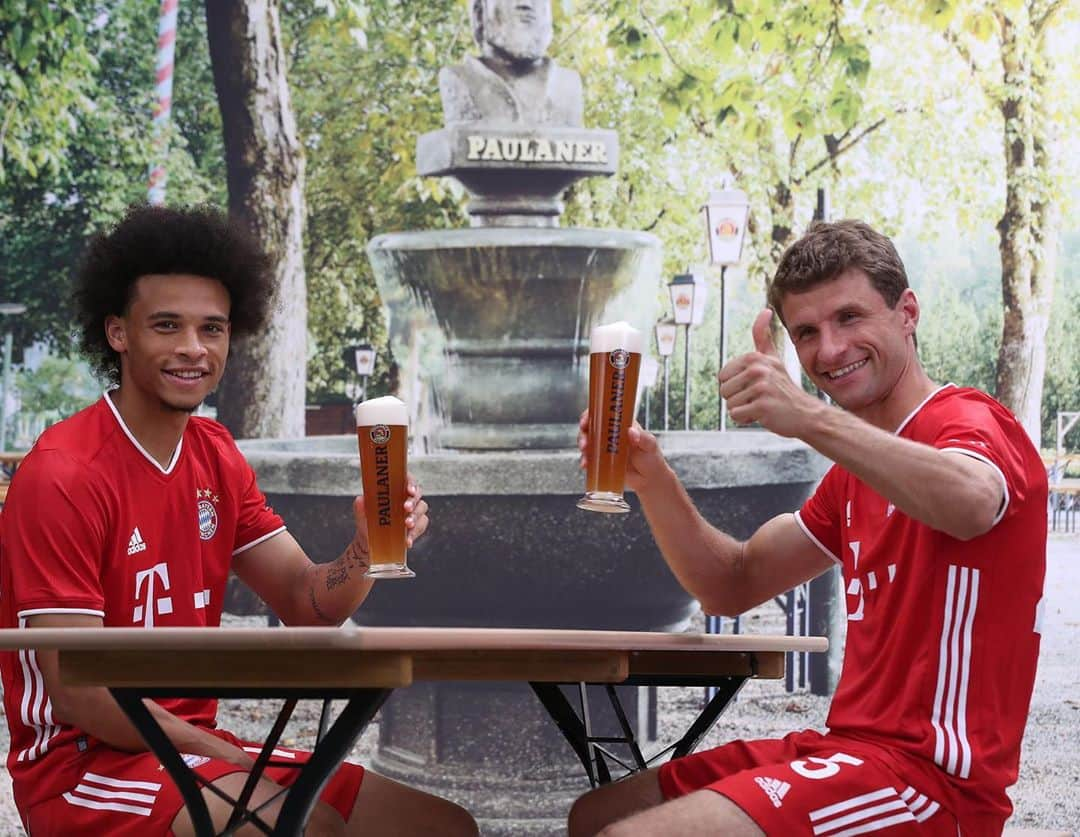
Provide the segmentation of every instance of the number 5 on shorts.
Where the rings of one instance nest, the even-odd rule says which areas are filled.
[[[847,764],[856,766],[864,764],[862,760],[841,752],[826,758],[810,757],[804,760],[798,760],[791,762],[791,769],[806,779],[827,779],[837,774],[840,769],[840,764]]]

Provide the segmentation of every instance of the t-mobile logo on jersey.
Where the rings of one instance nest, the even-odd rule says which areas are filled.
[[[866,592],[878,590],[879,582],[886,583],[885,579],[880,579],[875,571],[870,571],[862,575],[856,576],[853,572],[846,591],[849,596],[857,597],[854,605],[849,604],[848,621],[862,621],[865,615]],[[849,541],[848,546],[852,553],[854,570],[858,569],[860,555],[861,541]],[[887,566],[887,583],[891,583],[896,576],[897,565],[894,563]]]
[[[167,563],[161,562],[149,569],[137,572],[135,578],[135,599],[137,603],[133,613],[133,624],[142,624],[148,628],[153,627],[155,615],[164,615],[172,613],[173,609],[171,596],[161,596],[155,597],[155,588],[156,582],[160,581],[160,591],[169,591],[170,585]],[[143,589],[145,585],[146,591],[145,600],[143,596]]]

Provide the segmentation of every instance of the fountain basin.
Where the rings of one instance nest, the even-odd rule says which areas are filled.
[[[650,234],[616,230],[493,227],[395,233],[377,236],[367,250],[389,317],[389,328],[396,355],[406,358],[420,385],[403,394],[409,402],[424,398],[426,407],[412,402],[413,410],[435,417],[431,427],[423,430],[435,447],[462,450],[572,449],[576,423],[587,397],[589,339],[592,326],[623,319],[648,334],[656,318],[662,252],[658,239]]]

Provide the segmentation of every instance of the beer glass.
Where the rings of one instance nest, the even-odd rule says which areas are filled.
[[[376,578],[406,578],[416,576],[406,565],[406,535],[404,503],[406,499],[408,420],[405,404],[396,398],[388,396],[364,401],[355,408],[364,500],[371,561],[365,576]]]
[[[623,321],[592,329],[590,346],[589,447],[585,496],[578,501],[577,507],[587,510],[611,513],[627,513],[630,507],[623,498],[625,474],[629,450],[629,429],[633,423],[643,344],[643,334]]]

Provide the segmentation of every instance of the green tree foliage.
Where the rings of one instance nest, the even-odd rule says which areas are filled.
[[[650,172],[624,168],[618,183],[584,186],[590,194],[578,204],[599,218],[608,205],[610,217],[650,217],[668,248],[667,276],[700,260],[700,235],[694,213],[716,171],[733,171],[752,199],[752,236],[744,261],[749,285],[764,285],[783,249],[809,221],[815,187],[828,185],[842,216],[864,218],[888,234],[911,233],[984,242],[983,231],[1002,216],[1007,179],[1001,163],[1001,110],[995,98],[980,95],[962,52],[943,34],[959,27],[963,38],[975,41],[974,56],[986,62],[988,26],[1028,5],[1044,24],[1062,23],[1045,12],[1061,3],[1038,0],[1000,4],[969,2],[912,7],[907,4],[848,5],[737,0],[719,4],[626,3],[618,17],[596,12],[607,22],[580,28],[607,32],[603,46],[576,46],[577,66],[597,68],[586,84],[591,88],[607,72],[602,88],[619,92],[600,101],[624,135],[624,167],[640,152]],[[924,318],[929,333],[937,320],[943,326],[924,348],[939,377],[995,390],[984,363],[974,369],[967,353],[950,354],[949,315],[959,307],[979,321],[978,346],[992,357],[1000,344],[1002,296],[979,294],[978,307],[946,287],[958,277],[935,271],[924,296],[928,313],[939,304],[946,316]],[[695,335],[694,370],[695,416],[713,417],[717,306],[714,292],[705,324]],[[1045,100],[1062,125],[1077,119],[1076,99],[1071,92]],[[681,384],[681,358],[673,360],[673,384]],[[1068,50],[1058,46],[1059,72],[1068,65]],[[1047,32],[1046,62],[1054,55],[1052,31]],[[1041,168],[1028,174],[1046,179],[1051,172]],[[998,334],[991,339],[986,323],[997,323]],[[637,143],[627,150],[627,125]],[[1001,264],[989,264],[990,272],[1000,278]]]
[[[620,127],[650,125],[652,143],[624,143],[629,156],[644,155],[649,167],[659,167],[677,194],[686,195],[687,210],[694,214],[721,172],[731,171],[750,195],[753,207],[753,271],[760,279],[769,276],[781,250],[798,233],[797,205],[801,197],[805,224],[816,186],[835,174],[840,158],[888,120],[891,112],[887,104],[870,113],[865,106],[865,89],[872,70],[868,42],[873,17],[848,14],[842,6],[829,2],[793,3],[774,0],[716,3],[697,0],[677,5],[656,0],[642,3],[621,2],[603,10],[604,44],[575,46],[576,53],[590,49],[577,63],[588,76],[590,88],[621,90],[622,96],[597,96],[600,120]],[[638,169],[631,163],[622,176],[636,181]],[[679,224],[701,238],[697,225]],[[591,64],[607,71],[593,77]],[[618,198],[627,203],[625,190]]]
[[[921,317],[917,332],[920,359],[932,380],[993,391],[996,347],[1001,327],[1000,285],[996,282],[998,272],[992,240],[957,247],[955,241],[937,239],[929,242],[903,241],[901,249],[905,254],[912,285],[921,302]]]
[[[13,169],[34,176],[42,172],[57,173],[65,168],[65,152],[79,117],[93,110],[92,82],[96,64],[91,37],[87,31],[85,10],[72,0],[13,0],[0,5],[0,182],[7,178]]]
[[[85,47],[96,57],[86,91],[94,106],[78,113],[63,154],[64,166],[10,172],[0,191],[0,296],[27,304],[29,312],[12,320],[18,346],[44,339],[62,352],[70,351],[72,334],[71,275],[89,234],[118,219],[129,204],[145,200],[151,153],[150,130],[158,7],[136,0],[126,0],[96,9],[95,24],[85,32]],[[175,110],[176,122],[170,139],[168,200],[172,203],[222,202],[224,179],[215,180],[220,162],[220,131],[214,123],[215,109],[205,108],[209,80],[204,31],[200,15],[193,14],[188,4],[181,4],[175,79],[176,99],[185,102]],[[189,150],[188,136],[195,138]]]
[[[587,121],[619,129],[623,145],[620,175],[606,184],[594,180],[578,188],[569,217],[578,222],[652,230],[665,242],[665,278],[703,261],[705,254],[699,209],[722,172],[732,172],[751,201],[750,233],[741,267],[728,270],[729,299],[748,286],[760,301],[781,253],[809,223],[819,187],[828,187],[843,202],[846,214],[862,217],[893,234],[911,219],[890,210],[921,190],[923,148],[908,137],[886,144],[882,138],[909,131],[922,113],[940,103],[925,89],[925,76],[912,73],[909,60],[890,54],[900,22],[887,8],[875,7],[858,14],[838,3],[754,2],[624,3],[613,16],[605,7],[586,23],[571,27],[574,40],[562,39],[566,62],[581,68],[591,95]],[[695,332],[693,358],[694,426],[717,426],[716,377],[719,364],[719,270],[713,269],[705,324]],[[729,358],[745,336],[737,320],[729,315]],[[888,150],[890,167],[884,167],[868,149],[873,143]],[[673,383],[681,386],[681,362],[672,361]]]
[[[1062,181],[1059,165],[1060,88],[1077,70],[1076,58],[1063,63],[1055,61],[1052,39],[1053,27],[1067,11],[1076,12],[1066,0],[1012,0],[1006,3],[988,3],[982,0],[945,4],[930,21],[942,30],[969,68],[978,89],[1000,115],[999,135],[1004,156],[1005,202],[998,224],[1004,314],[994,393],[1020,420],[1038,442],[1043,388],[1047,358],[1045,337],[1049,322],[1057,269],[1061,216]],[[1075,97],[1070,122],[1076,126]]]
[[[18,392],[22,410],[31,413],[43,413],[55,418],[66,417],[89,405],[100,396],[100,390],[85,362],[57,356],[47,356],[37,368],[32,370],[26,369],[20,371],[16,379],[16,388]]]
[[[381,303],[395,304],[379,297],[365,249],[370,238],[384,232],[463,225],[459,194],[442,181],[419,179],[414,165],[417,134],[442,127],[442,113],[437,91],[438,68],[458,60],[472,40],[467,15],[455,0],[418,4],[402,0],[384,0],[367,7],[341,3],[326,14],[326,3],[300,2],[286,4],[283,17],[291,55],[290,80],[299,127],[307,153],[307,253],[310,347],[308,374],[309,396],[323,400],[343,397],[354,375],[342,356],[343,347],[365,341],[381,348],[389,343]],[[396,359],[382,349],[368,396],[390,390]]]
[[[617,176],[581,181],[568,196],[563,226],[616,227],[654,232],[664,245],[663,281],[655,290],[667,309],[666,280],[705,261],[699,208],[722,172],[732,172],[751,198],[752,226],[742,265],[728,270],[728,356],[750,349],[749,328],[780,250],[810,221],[817,187],[828,186],[838,216],[862,217],[897,239],[924,306],[919,349],[934,378],[993,389],[992,367],[1001,332],[1001,273],[993,228],[1006,206],[1001,116],[992,75],[981,71],[993,66],[993,15],[1024,4],[958,0],[925,5],[778,0],[615,0],[602,4],[556,1],[555,59],[583,74],[587,126],[617,129],[622,153]],[[474,49],[466,0],[281,0],[293,101],[306,154],[308,219],[309,398],[344,397],[350,374],[340,350],[353,342],[386,346],[386,323],[379,296],[364,249],[371,237],[389,231],[465,226],[462,193],[452,182],[415,176],[416,135],[442,126],[436,72]],[[148,166],[157,4],[133,0],[96,0],[59,37],[74,60],[82,51],[95,59],[71,64],[65,88],[47,93],[64,122],[31,119],[39,131],[64,138],[53,157],[63,164],[5,165],[0,191],[0,296],[31,305],[29,314],[13,319],[19,344],[43,335],[62,345],[69,341],[69,270],[89,231],[115,218],[130,201],[143,199]],[[200,3],[181,3],[167,200],[226,202],[220,124]],[[1076,85],[1063,84],[1046,102],[1061,173],[1056,184],[1066,231],[1049,330],[1044,429],[1057,409],[1080,409],[1076,239],[1067,184],[1079,176]],[[719,296],[718,269],[711,269],[707,322],[695,331],[692,370],[694,427],[715,427]],[[62,16],[73,3],[23,0],[0,12],[0,82],[5,110],[28,99],[10,99],[12,9],[53,9]],[[1046,53],[1066,75],[1075,64],[1075,9],[1058,15],[1047,34]],[[672,363],[672,424],[682,426],[682,336]],[[396,359],[383,350],[369,393],[391,389]],[[70,91],[77,91],[94,107],[62,106]],[[16,159],[4,134],[4,162]],[[398,345],[398,357],[419,347]]]

